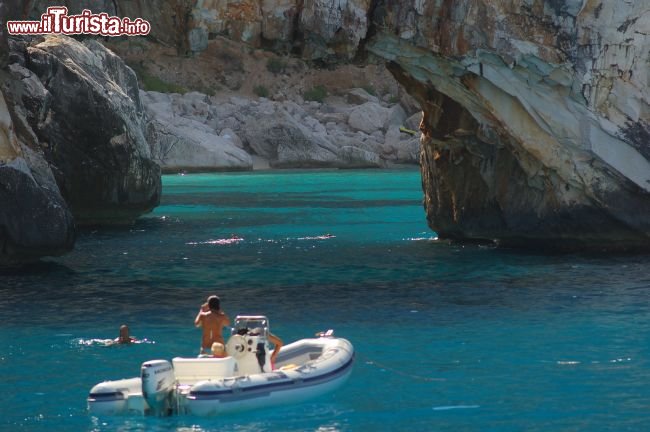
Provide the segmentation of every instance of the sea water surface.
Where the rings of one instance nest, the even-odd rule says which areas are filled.
[[[3,271],[0,280],[0,431],[650,431],[650,256],[547,255],[442,243],[426,226],[418,171],[399,171],[292,171],[164,176],[162,205],[130,227],[81,231],[74,253],[21,270]],[[273,331],[288,342],[331,328],[354,344],[357,355],[352,377],[338,392],[300,404],[212,418],[91,417],[86,410],[87,391],[99,381],[137,376],[143,360],[196,355],[200,336],[192,321],[202,301],[216,292],[227,314],[268,314]],[[93,343],[93,339],[114,338],[123,322],[129,325],[134,336],[147,339],[147,343],[108,347]],[[228,242],[233,234],[244,240]]]

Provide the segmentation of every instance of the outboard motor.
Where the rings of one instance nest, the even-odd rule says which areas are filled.
[[[171,363],[165,360],[152,360],[143,363],[141,369],[142,391],[143,396],[150,408],[148,413],[159,416],[165,415],[169,415],[172,407],[172,395],[175,383],[175,377]]]

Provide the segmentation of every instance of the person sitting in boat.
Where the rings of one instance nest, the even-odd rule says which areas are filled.
[[[195,319],[195,327],[202,327],[202,337],[200,354],[210,354],[212,345],[215,341],[225,345],[225,342],[222,333],[223,328],[229,325],[230,321],[227,315],[220,309],[220,300],[218,296],[214,295],[208,297],[207,302],[202,305]]]
[[[275,364],[277,356],[283,344],[282,340],[280,338],[269,332],[268,335],[269,342],[273,344],[274,345],[274,349],[271,355],[271,365],[273,370],[275,370]]]
[[[283,344],[282,340],[278,337],[269,331],[267,334],[268,341],[275,347],[271,355],[271,365],[273,371],[275,368],[275,362],[278,354]],[[253,330],[243,329],[240,332],[240,334],[261,335],[263,332],[262,328],[254,328]]]
[[[126,344],[133,343],[137,341],[137,339],[129,335],[129,329],[127,325],[124,324],[120,326],[119,333],[119,337],[115,339],[114,339],[113,343],[118,344]]]
[[[218,358],[222,358],[227,357],[227,354],[225,350],[225,346],[222,343],[218,342],[214,342],[211,347],[212,357]]]

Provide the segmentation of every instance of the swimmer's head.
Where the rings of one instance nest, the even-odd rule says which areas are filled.
[[[208,298],[208,305],[209,309],[214,310],[219,310],[220,308],[220,300],[218,296],[214,295],[213,295]]]
[[[127,325],[124,324],[120,326],[119,333],[119,337],[117,338],[117,342],[120,343],[127,343],[131,342],[131,339],[129,333],[129,329]]]

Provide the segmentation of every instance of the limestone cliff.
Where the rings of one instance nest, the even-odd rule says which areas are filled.
[[[118,58],[92,39],[82,43],[64,36],[7,39],[6,34],[0,32],[0,46],[4,47],[0,65],[0,263],[32,260],[43,256],[60,254],[70,250],[74,244],[75,224],[100,224],[129,223],[158,204],[161,190],[160,168],[152,161],[144,134],[143,112],[134,73]],[[0,3],[0,12],[5,16],[7,3]]]
[[[443,238],[466,239],[498,239],[502,244],[564,248],[584,247],[614,249],[648,248],[650,244],[650,120],[648,78],[650,51],[650,6],[647,2],[582,0],[373,0],[197,0],[158,2],[112,1],[118,12],[150,19],[157,30],[153,37],[175,42],[184,51],[202,51],[212,36],[219,34],[326,63],[361,59],[365,51],[387,60],[390,70],[423,107],[421,163],[427,215],[431,227]]]
[[[112,15],[144,18],[152,23],[151,37],[159,42],[176,46],[183,53],[199,52],[206,49],[208,40],[217,35],[223,35],[232,39],[285,52],[291,52],[309,59],[326,61],[349,60],[357,54],[358,47],[365,37],[370,24],[368,11],[373,7],[371,0],[147,0],[26,0],[23,5],[33,19],[37,19],[49,6],[62,5],[68,7],[70,14],[80,13],[84,8],[97,12],[106,12]]]
[[[17,102],[25,107],[27,120],[37,137],[46,158],[51,166],[62,194],[73,213],[78,224],[108,224],[132,222],[136,217],[153,209],[159,202],[161,189],[160,168],[152,159],[144,133],[144,115],[135,74],[116,56],[94,40],[78,42],[66,36],[48,36],[44,38],[12,40],[12,54],[15,62],[9,66],[14,79],[25,86]]]
[[[465,0],[450,2],[390,2],[376,11],[377,33],[366,48],[389,61],[390,69],[424,108],[421,165],[429,225],[443,237],[463,239],[497,239],[504,244],[568,248],[581,247],[616,249],[647,248],[650,244],[650,124],[648,77],[650,38],[650,6],[645,2],[553,1],[530,0],[512,1]]]
[[[11,78],[8,70],[9,54],[7,35],[4,28],[0,28],[0,264],[29,261],[45,255],[58,255],[69,251],[74,244],[75,234],[74,220],[62,197],[49,167],[37,145],[35,137],[15,103],[14,93],[22,89]],[[10,8],[14,9],[19,5],[15,2],[0,1],[0,17],[6,17]]]
[[[42,156],[30,148],[17,135],[3,94],[0,91],[0,204],[0,263],[17,262],[38,258],[44,255],[58,255],[69,251],[74,243],[75,232],[73,218],[60,194],[50,170]]]

